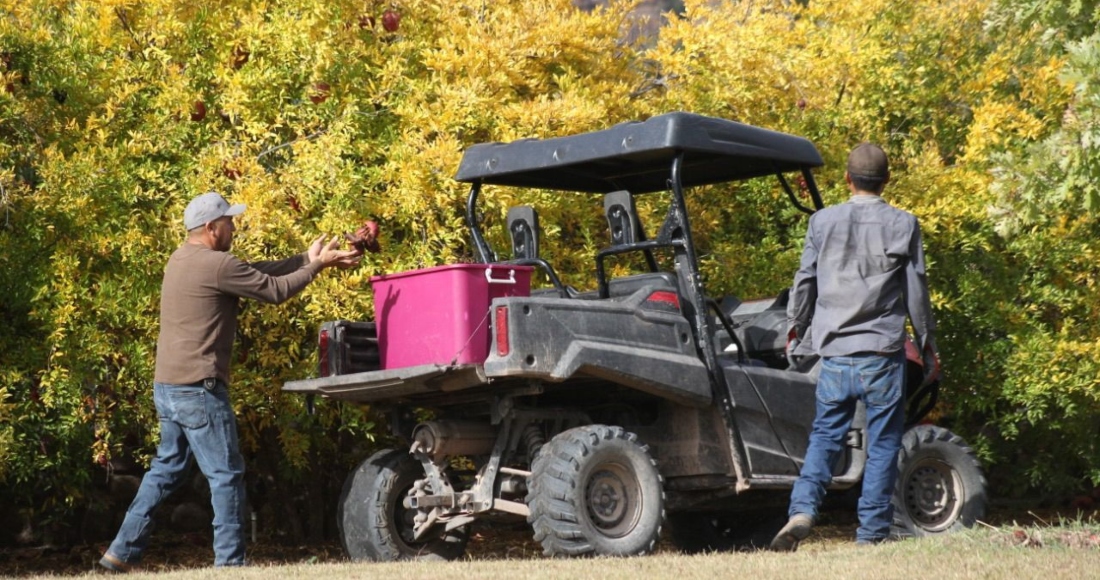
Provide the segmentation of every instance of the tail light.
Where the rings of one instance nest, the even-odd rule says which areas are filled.
[[[331,372],[329,353],[330,337],[328,329],[322,329],[319,334],[318,344],[319,348],[319,376],[326,377],[330,376]]]
[[[497,349],[497,354],[502,357],[508,355],[510,351],[509,335],[508,328],[508,309],[504,306],[498,306],[495,311],[495,330]]]
[[[660,310],[680,312],[680,303],[678,293],[670,291],[655,291],[648,296],[646,300],[646,306],[653,307]]]

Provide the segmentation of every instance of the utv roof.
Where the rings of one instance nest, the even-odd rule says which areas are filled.
[[[671,161],[681,152],[685,155],[680,179],[685,187],[737,180],[821,166],[824,162],[813,144],[804,138],[722,119],[675,111],[640,122],[625,122],[604,130],[558,138],[521,140],[508,143],[485,143],[472,146],[465,152],[455,179],[464,182],[599,193],[625,189],[637,194],[669,189]]]

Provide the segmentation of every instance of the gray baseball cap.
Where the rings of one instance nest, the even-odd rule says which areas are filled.
[[[189,231],[224,216],[233,216],[241,214],[247,207],[243,204],[230,205],[219,193],[211,191],[198,196],[191,200],[184,212],[184,227]]]

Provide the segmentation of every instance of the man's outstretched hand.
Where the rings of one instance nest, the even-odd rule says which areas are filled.
[[[381,249],[378,239],[379,226],[374,220],[368,220],[358,229],[352,234],[344,234],[349,243],[361,253],[367,252],[378,253]]]
[[[323,267],[351,268],[359,263],[362,252],[358,250],[343,250],[339,249],[342,242],[341,237],[335,236],[327,240],[328,236],[322,235],[313,241],[309,248],[307,255],[311,263],[319,260]]]

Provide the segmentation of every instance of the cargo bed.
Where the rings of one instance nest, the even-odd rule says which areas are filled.
[[[370,403],[379,401],[398,402],[430,398],[434,395],[453,393],[487,385],[488,381],[485,375],[483,366],[474,364],[449,366],[433,364],[357,373],[286,382],[282,390],[299,394],[316,395],[336,400],[363,403]]]

